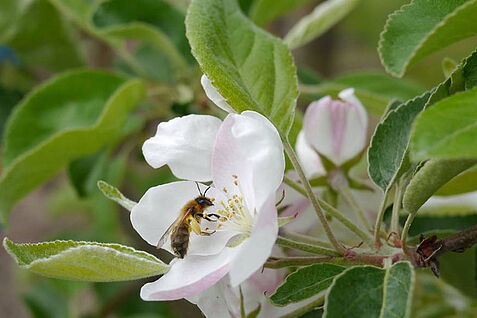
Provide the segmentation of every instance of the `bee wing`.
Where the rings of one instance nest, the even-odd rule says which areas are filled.
[[[175,228],[176,228],[189,216],[193,209],[193,207],[191,207],[186,210],[186,212],[179,216],[169,227],[166,231],[161,237],[156,247],[161,248],[164,244],[169,236]]]

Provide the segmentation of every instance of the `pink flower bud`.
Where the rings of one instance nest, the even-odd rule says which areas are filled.
[[[304,128],[306,140],[316,151],[325,156],[336,165],[339,166],[358,155],[365,148],[367,137],[367,128],[368,120],[366,111],[361,103],[354,94],[354,89],[350,88],[339,92],[339,99],[335,100],[328,96],[322,98],[310,104],[304,116]]]

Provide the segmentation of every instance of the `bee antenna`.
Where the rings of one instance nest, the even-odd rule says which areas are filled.
[[[202,195],[203,197],[203,195],[200,189],[198,182],[195,182],[199,193],[201,197]]]
[[[204,190],[203,196],[205,196],[207,192],[211,187],[210,184],[205,191]]]

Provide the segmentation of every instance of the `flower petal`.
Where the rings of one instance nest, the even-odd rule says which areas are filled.
[[[354,95],[352,88],[339,93],[343,100],[334,100],[327,96],[311,104],[306,111],[304,119],[304,128],[306,139],[319,153],[325,156],[337,165],[341,165],[361,152],[366,144],[367,132],[367,117],[365,109],[359,101]]]
[[[225,277],[211,287],[196,295],[186,299],[190,302],[197,305],[204,315],[209,318],[219,317],[222,318],[233,318],[240,314],[240,308],[236,305],[241,300],[234,294],[232,290],[228,285],[228,281],[227,277]]]
[[[201,80],[201,84],[208,98],[212,101],[220,108],[229,113],[235,113],[235,110],[227,103],[225,99],[217,90],[213,85],[206,75],[202,75]]]
[[[144,195],[133,209],[130,216],[133,227],[141,236],[145,241],[154,246],[158,244],[159,240],[173,222],[178,218],[181,211],[185,204],[199,195],[195,182],[185,181],[179,181],[157,186],[149,189]],[[202,237],[198,240],[192,239],[197,234],[191,234],[191,240],[188,254],[194,255],[194,251],[200,255],[217,254],[223,249],[229,239],[234,233],[226,233],[215,236],[215,232],[214,236],[206,237]],[[223,195],[214,188],[210,188],[207,194],[208,197],[220,200],[224,200]],[[169,239],[162,248],[171,251]],[[213,206],[207,209],[207,213],[213,213],[217,207]],[[201,185],[202,192],[207,186]],[[200,241],[205,239],[206,242]]]
[[[155,282],[145,284],[142,288],[140,293],[143,300],[163,301],[168,300],[174,300],[193,296],[210,287],[226,275],[229,269],[229,263],[232,257],[236,253],[231,249],[226,248],[222,253],[212,256],[188,256],[183,259],[178,259],[172,265],[170,270],[163,276]]]
[[[187,116],[175,118],[167,122],[162,122],[158,125],[156,135],[146,140],[142,148],[144,156],[149,165],[155,168],[158,168],[164,165],[168,165],[175,176],[182,179],[198,181],[211,181],[211,155],[217,132],[221,124],[221,120],[213,116],[203,115],[189,115]]]
[[[249,211],[253,214],[255,210],[260,208],[268,198],[280,185],[283,178],[285,164],[282,143],[278,133],[274,126],[263,116],[255,112],[247,111],[240,114],[229,114],[224,121],[218,132],[212,160],[212,172],[214,185],[219,189],[226,188],[229,192],[244,195]],[[235,185],[236,180],[240,186]],[[232,176],[238,176],[237,180]]]
[[[298,135],[295,147],[299,160],[304,170],[305,174],[309,179],[326,174],[326,170],[324,169],[323,165],[319,156],[316,152],[308,143],[306,139],[303,129]]]
[[[271,195],[257,214],[251,236],[245,241],[237,247],[238,251],[231,264],[230,275],[231,286],[237,286],[248,278],[262,266],[271,254],[278,233],[277,212],[275,205],[275,196]]]

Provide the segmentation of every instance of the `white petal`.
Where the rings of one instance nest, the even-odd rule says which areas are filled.
[[[141,298],[145,300],[163,301],[166,300],[174,300],[193,296],[205,290],[213,285],[226,275],[229,269],[229,263],[232,257],[235,252],[230,249],[226,249],[222,253],[212,256],[193,256],[182,259],[178,259],[173,264],[168,272],[158,280],[144,285],[141,290]]]
[[[365,108],[359,99],[356,97],[354,88],[348,88],[343,90],[338,94],[339,98],[345,101],[354,105],[355,105],[359,118],[363,125],[367,127],[368,121],[368,117],[367,112]]]
[[[304,123],[304,129],[307,142],[311,145],[321,154],[325,156],[337,165],[341,165],[361,152],[366,144],[367,128],[367,115],[362,105],[353,94],[353,89],[344,91],[340,94],[345,101],[333,100],[328,96],[310,104],[305,114]]]
[[[201,80],[201,84],[208,98],[212,101],[220,108],[229,113],[235,113],[235,110],[227,103],[225,99],[217,90],[213,85],[206,75],[202,75]]]
[[[187,300],[192,303],[197,305],[204,315],[209,318],[213,318],[217,317],[224,318],[235,318],[240,313],[239,298],[235,295],[230,287],[228,287],[228,280],[226,276],[214,285],[200,293],[192,297],[188,297]]]
[[[130,216],[133,227],[141,236],[146,241],[153,246],[157,245],[159,240],[169,227],[179,216],[180,212],[186,203],[195,198],[199,195],[195,182],[184,181],[180,181],[157,186],[149,189],[144,195],[133,209]],[[216,254],[220,252],[226,244],[229,236],[234,234],[225,235],[217,233],[217,236],[203,237],[207,242],[193,239],[196,234],[191,234],[191,240],[188,254],[197,254],[201,255]],[[212,187],[207,193],[208,197],[223,201],[223,194]],[[162,248],[171,251],[169,239]],[[214,212],[216,207],[212,206],[207,209],[208,214]],[[200,185],[203,192],[206,188],[206,185]]]
[[[198,181],[211,181],[211,155],[217,132],[221,124],[221,120],[215,117],[206,115],[189,115],[187,116],[175,118],[167,122],[163,122],[158,125],[156,135],[145,142],[142,149],[145,158],[149,165],[155,168],[158,168],[164,165],[168,165],[175,176],[182,179]]]
[[[300,162],[308,179],[323,175],[327,174],[326,173],[319,156],[313,148],[307,142],[303,129],[298,135],[295,147]]]
[[[214,184],[218,189],[226,188],[230,192],[243,194],[250,212],[254,213],[255,208],[259,208],[280,185],[283,178],[285,164],[282,143],[278,133],[274,126],[263,116],[255,112],[247,111],[240,115],[232,114],[227,116],[218,132],[212,160],[212,172]],[[239,189],[234,183],[234,176],[238,176]]]
[[[251,236],[235,249],[239,249],[232,262],[229,275],[232,286],[237,286],[251,276],[255,272],[261,268],[271,253],[278,234],[277,213],[275,205],[275,196],[271,195],[257,214]]]

